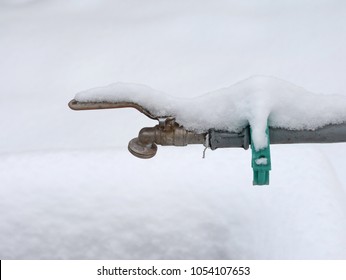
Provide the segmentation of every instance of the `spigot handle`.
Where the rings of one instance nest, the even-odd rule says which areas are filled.
[[[134,108],[148,117],[152,119],[157,120],[167,118],[169,118],[169,116],[158,116],[152,113],[148,109],[143,106],[133,102],[81,102],[74,99],[68,103],[68,106],[73,110],[90,110],[107,109],[128,108]]]

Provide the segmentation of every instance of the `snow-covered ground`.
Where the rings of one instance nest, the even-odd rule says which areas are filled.
[[[142,127],[156,124],[132,109],[79,112],[71,111],[66,105],[78,91],[115,82],[131,82],[149,85],[174,97],[191,97],[233,84],[254,75],[268,75],[289,81],[315,93],[346,95],[346,5],[344,1],[210,1],[184,0],[170,1],[146,0],[112,1],[0,0],[0,195],[0,259],[145,259],[149,258],[244,259],[346,259],[346,176],[345,172],[346,144],[272,146],[271,186],[253,187],[249,151],[230,149],[207,151],[206,160],[201,160],[203,146],[179,147],[160,147],[157,156],[150,160],[139,160],[127,152],[127,144]]]

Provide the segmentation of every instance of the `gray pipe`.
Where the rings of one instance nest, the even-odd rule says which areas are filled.
[[[346,123],[342,123],[340,124],[328,125],[315,130],[291,130],[276,128],[270,128],[270,144],[283,144],[306,143],[331,143],[346,142]]]
[[[346,142],[346,123],[339,124],[327,125],[326,126],[313,130],[291,130],[280,128],[275,128],[269,127],[270,144],[286,144],[309,143],[333,143]],[[249,127],[245,127],[242,131],[238,133],[223,131],[217,131],[213,129],[209,130],[208,134],[209,138],[209,147],[213,150],[220,148],[231,148],[231,147],[248,149],[251,142],[249,130]]]

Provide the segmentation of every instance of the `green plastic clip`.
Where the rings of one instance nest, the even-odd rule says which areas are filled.
[[[252,134],[252,130],[250,126],[250,129],[251,145],[252,153],[252,157],[253,179],[253,185],[269,185],[269,172],[271,169],[270,144],[268,124],[266,128],[266,133],[268,141],[267,147],[264,148],[260,150],[256,150],[253,143]]]

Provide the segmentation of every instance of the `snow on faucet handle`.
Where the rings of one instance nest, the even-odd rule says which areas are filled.
[[[80,92],[75,96],[75,100],[81,103],[88,102],[100,103],[129,102],[145,107],[153,116],[171,116],[175,118],[176,122],[188,129],[197,133],[204,133],[211,129],[239,132],[246,126],[251,125],[253,132],[253,139],[255,148],[260,149],[265,147],[267,143],[265,129],[268,123],[271,128],[282,128],[292,130],[313,130],[329,124],[339,124],[346,121],[346,96],[334,95],[323,95],[311,93],[303,88],[276,78],[265,76],[254,76],[228,87],[211,92],[192,98],[176,98],[144,85],[128,83],[116,83],[108,86],[95,88]]]

